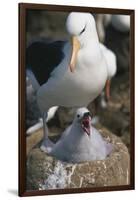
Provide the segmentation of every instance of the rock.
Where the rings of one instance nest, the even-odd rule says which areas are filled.
[[[126,146],[123,143],[120,138],[114,135],[106,129],[104,127],[101,131],[101,133],[105,139],[110,142],[114,145],[114,149],[110,156],[104,160],[87,162],[76,164],[67,163],[59,161],[43,152],[39,149],[39,145],[36,145],[30,152],[28,156],[27,163],[27,190],[43,190],[53,188],[73,188],[90,187],[111,186],[124,185],[129,184],[130,164],[130,160],[128,150]]]
[[[27,146],[26,151],[27,156],[33,147],[34,148],[37,143],[40,142],[41,138],[42,140],[43,134],[43,130],[41,129],[37,131],[33,134],[27,137],[26,140],[27,145],[25,146]]]
[[[33,134],[26,137],[26,141],[27,145],[26,152],[27,155],[30,153],[33,148],[38,147],[39,143],[42,141],[43,137],[43,129],[38,129],[40,130],[35,131]],[[49,129],[50,136],[49,137],[53,142],[57,142],[58,138],[59,140],[60,134],[58,134],[58,129],[56,130],[57,129],[53,129],[57,131],[55,132],[51,132],[52,129]]]
[[[33,41],[37,40],[41,38],[45,38],[49,39],[54,38],[55,40],[58,39],[65,40],[67,39],[67,35],[65,27],[65,23],[68,13],[64,12],[55,12],[49,11],[51,12],[45,11],[38,11],[37,9],[37,13],[35,10],[28,10],[27,13],[27,44],[29,44]],[[56,21],[55,19],[56,17]]]
[[[111,84],[111,97],[109,101],[107,102],[107,106],[106,108],[102,108],[99,99],[96,99],[96,110],[95,114],[99,116],[99,122],[98,127],[101,126],[107,127],[109,130],[118,136],[120,136],[123,141],[128,148],[129,150],[130,148],[130,101],[130,90],[129,77],[129,73],[125,72],[127,73],[117,75],[112,81]],[[93,104],[90,106],[94,107]]]
[[[57,111],[57,117],[59,120],[59,124],[60,128],[64,129],[68,127],[69,125],[70,124],[71,124],[74,118],[74,116],[76,112],[77,109],[75,108],[69,108],[63,107],[59,107],[59,109]]]

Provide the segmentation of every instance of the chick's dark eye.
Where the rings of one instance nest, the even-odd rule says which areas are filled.
[[[80,33],[80,36],[85,30],[86,26],[85,26]]]
[[[80,116],[78,113],[77,117],[79,118]]]

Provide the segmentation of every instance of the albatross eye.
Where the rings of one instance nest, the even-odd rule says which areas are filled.
[[[78,114],[77,117],[78,118],[81,116]]]

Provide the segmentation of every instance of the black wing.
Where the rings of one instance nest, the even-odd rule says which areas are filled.
[[[28,47],[26,53],[26,64],[27,68],[31,70],[34,74],[36,78],[40,85],[46,83],[49,78],[52,71],[57,67],[64,57],[63,48],[66,42],[64,41],[57,41],[49,43],[42,41],[38,42],[35,42]]]

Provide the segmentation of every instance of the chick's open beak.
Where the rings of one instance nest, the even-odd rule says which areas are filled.
[[[80,43],[75,35],[74,37],[73,35],[72,40],[72,51],[70,63],[69,65],[71,73],[72,72],[74,72],[76,64],[77,56],[78,52],[80,48]]]
[[[91,128],[91,120],[90,116],[84,116],[81,123],[82,128],[84,132],[86,132],[88,136],[90,136]]]

